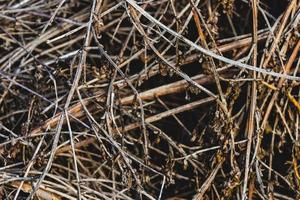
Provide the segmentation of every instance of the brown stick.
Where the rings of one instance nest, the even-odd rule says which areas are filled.
[[[165,96],[171,94],[178,93],[184,91],[189,85],[189,83],[184,80],[180,81],[179,81],[166,85],[162,86],[140,93],[139,96],[142,100],[152,100],[156,98],[158,96]],[[35,135],[37,134],[48,127],[54,127],[57,123],[59,121],[60,113],[58,113],[54,118],[47,120],[43,126],[39,127],[38,127],[32,131],[31,131],[30,135]],[[85,115],[82,106],[80,103],[75,105],[69,109],[68,113],[72,115],[73,117],[80,118]],[[200,74],[202,75],[197,75],[191,78],[199,84],[208,84],[212,83],[213,79],[213,77],[208,75],[206,75]],[[132,96],[125,97],[121,99],[121,103],[122,105],[126,105],[130,104],[134,101],[135,97],[135,95],[130,95]],[[234,70],[232,70],[228,72],[223,72],[223,74],[224,78],[228,78],[232,76],[234,74]],[[87,101],[82,101],[85,106],[86,106],[90,103],[86,100]]]
[[[150,123],[158,121],[162,119],[170,116],[176,114],[181,113],[185,111],[194,109],[195,108],[210,102],[214,101],[214,98],[210,97],[207,98],[203,99],[184,105],[167,111],[166,111],[153,116],[149,117],[145,119],[145,123]],[[94,142],[95,140],[96,142],[96,138],[89,138],[75,144],[74,146],[75,148],[79,148],[83,146],[85,146]],[[127,125],[123,130],[122,128],[122,133],[124,133],[135,129],[139,127],[140,125],[140,123],[138,122]],[[72,150],[71,149],[71,145],[68,145],[61,148],[56,151],[56,154],[58,154]]]
[[[277,85],[278,90],[275,91],[272,97],[268,106],[262,122],[261,127],[262,132],[265,128],[268,119],[275,102],[283,85],[286,80],[285,78],[281,78],[279,81],[278,86]],[[296,58],[300,48],[300,42],[299,40],[291,55],[286,65],[285,69],[286,73],[289,73],[291,71],[291,67],[293,63]]]
[[[150,123],[158,121],[162,119],[170,116],[174,114],[176,114],[189,110],[191,110],[204,104],[210,102],[214,100],[216,98],[210,97],[203,99],[175,108],[161,113],[147,118],[145,120],[146,123]],[[139,127],[141,123],[137,122],[127,126],[122,130],[125,132],[127,132],[134,129]]]

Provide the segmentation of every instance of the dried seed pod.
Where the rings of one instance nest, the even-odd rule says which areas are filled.
[[[163,76],[167,76],[168,74],[168,67],[166,65],[161,62],[159,64],[159,70],[161,75]]]
[[[190,85],[188,88],[189,91],[193,94],[197,95],[201,93],[201,88],[200,90],[197,86],[193,85]]]
[[[234,6],[234,4],[235,0],[220,0],[223,7],[223,12],[225,13],[229,13],[227,14],[232,15],[233,10]]]

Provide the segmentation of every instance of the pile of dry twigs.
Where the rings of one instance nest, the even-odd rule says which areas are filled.
[[[300,99],[299,93],[300,0],[181,0],[139,0],[52,0],[1,0],[0,8],[0,199],[41,199],[45,200],[76,199],[233,199],[300,199],[300,152],[299,123]]]

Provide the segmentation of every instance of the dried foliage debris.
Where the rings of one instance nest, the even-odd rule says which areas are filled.
[[[300,150],[299,127],[300,95],[299,90],[300,0],[202,0],[167,0],[157,1],[117,0],[55,0],[51,1],[35,0],[5,0],[0,2],[0,199],[7,199],[170,199],[235,199],[239,200],[254,199],[300,199]]]

